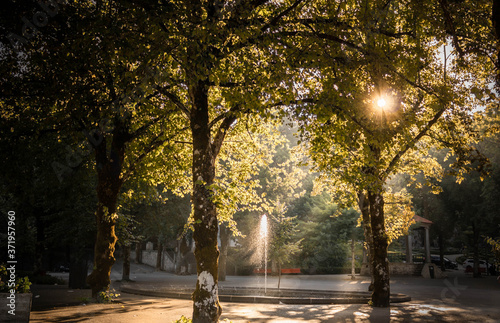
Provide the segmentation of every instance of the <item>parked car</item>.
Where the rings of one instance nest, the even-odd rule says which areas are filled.
[[[65,265],[59,265],[54,268],[54,272],[60,272],[67,273],[65,272],[69,273],[70,269],[69,271],[69,266]]]
[[[446,257],[443,257],[445,269],[458,269],[458,265],[456,262],[452,261]],[[440,257],[439,255],[431,255],[431,262],[438,266],[441,266]]]
[[[464,261],[463,265],[465,269],[465,273],[473,273],[474,263],[474,259],[468,259]],[[479,260],[479,272],[482,273],[486,273],[487,269],[487,262],[483,260]]]

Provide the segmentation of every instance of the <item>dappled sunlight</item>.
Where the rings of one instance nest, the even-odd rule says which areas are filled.
[[[262,304],[257,306],[250,304],[237,304],[225,306],[223,318],[227,318],[234,322],[323,322],[327,321],[338,322],[404,322],[408,321],[423,322],[432,318],[438,321],[449,322],[465,321],[485,319],[492,319],[485,313],[480,313],[467,309],[410,303],[412,304],[402,303],[386,308],[374,308],[367,305],[354,304],[348,305],[270,305]]]
[[[354,312],[354,315],[357,317],[368,318],[369,316],[369,314],[362,312]]]
[[[401,312],[396,309],[391,308],[390,311],[391,316],[395,316],[399,314]]]

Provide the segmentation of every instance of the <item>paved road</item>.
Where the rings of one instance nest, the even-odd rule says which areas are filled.
[[[234,322],[428,322],[500,322],[500,286],[495,277],[487,276],[475,279],[458,270],[447,272],[449,278],[441,279],[425,279],[418,277],[410,277],[396,276],[391,279],[391,292],[402,293],[412,296],[412,302],[396,304],[386,309],[372,308],[366,305],[280,305],[223,303],[223,318],[227,318]],[[171,322],[183,315],[190,317],[192,310],[192,302],[184,300],[166,299],[125,294],[120,295],[120,303],[108,305],[98,304],[88,304],[84,298],[90,296],[89,290],[68,292],[67,288],[53,285],[51,289],[33,289],[38,297],[33,300],[32,322]],[[334,290],[366,291],[369,281],[364,277],[359,277],[353,282],[348,275],[329,275],[313,276],[299,275],[297,276],[284,276],[281,283],[282,288]],[[131,277],[136,285],[153,289],[194,286],[196,280],[196,276],[178,276],[162,272],[155,272],[152,268],[142,265],[133,265]],[[220,283],[221,288],[229,288],[241,286],[262,287],[264,283],[263,277],[243,277],[229,276],[227,281]],[[115,281],[121,278],[120,263],[112,269],[113,288],[120,289],[120,284]],[[57,299],[74,306],[46,308]],[[277,277],[268,277],[268,287],[277,287]]]

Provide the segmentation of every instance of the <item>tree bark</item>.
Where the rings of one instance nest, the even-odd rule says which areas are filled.
[[[136,242],[135,249],[135,263],[138,264],[142,264],[142,242]]]
[[[215,204],[213,200],[212,186],[215,179],[215,162],[219,147],[217,142],[211,142],[211,130],[209,126],[208,99],[208,82],[199,81],[190,86],[190,94],[193,101],[190,117],[190,123],[193,141],[193,162],[192,167],[193,183],[192,206],[193,204],[194,230],[193,236],[195,243],[195,256],[197,263],[197,273],[198,277],[195,290],[193,294],[193,323],[204,322],[218,322],[222,310],[218,298],[218,260],[219,254],[217,237],[218,233],[218,222]]]
[[[372,265],[374,284],[374,289],[372,295],[372,302],[374,307],[389,307],[390,301],[389,261],[387,257],[388,239],[385,231],[384,208],[384,200],[381,190],[367,193],[370,206],[370,213],[373,242],[373,260]]]
[[[353,237],[351,240],[351,279],[354,280],[355,280],[355,241]]]
[[[88,276],[87,281],[92,290],[92,297],[96,297],[99,291],[109,291],[111,268],[115,262],[114,254],[117,238],[115,231],[117,203],[118,197],[123,181],[121,177],[121,172],[125,154],[125,144],[127,141],[126,134],[122,131],[121,126],[117,125],[113,130],[113,137],[109,157],[105,137],[102,143],[95,147],[97,178],[97,191],[98,203],[95,218],[96,218],[97,232],[94,255],[94,268],[92,273]]]
[[[220,234],[221,246],[220,250],[219,267],[219,281],[225,281],[226,279],[227,265],[227,258],[229,243],[230,233],[230,229],[226,226],[221,224],[220,229]]]
[[[130,279],[130,260],[131,246],[128,244],[123,247],[123,266],[122,277],[122,281],[129,281]]]

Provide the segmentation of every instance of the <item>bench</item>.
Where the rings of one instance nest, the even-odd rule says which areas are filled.
[[[299,274],[301,273],[301,269],[299,268],[283,268],[285,269],[281,269],[281,273],[284,274]]]
[[[280,270],[282,274],[301,274],[301,269],[299,268],[284,268]],[[255,274],[263,274],[265,273],[265,269],[259,268],[257,268],[253,270],[254,275]],[[272,271],[269,267],[267,270],[268,275],[272,273]]]

